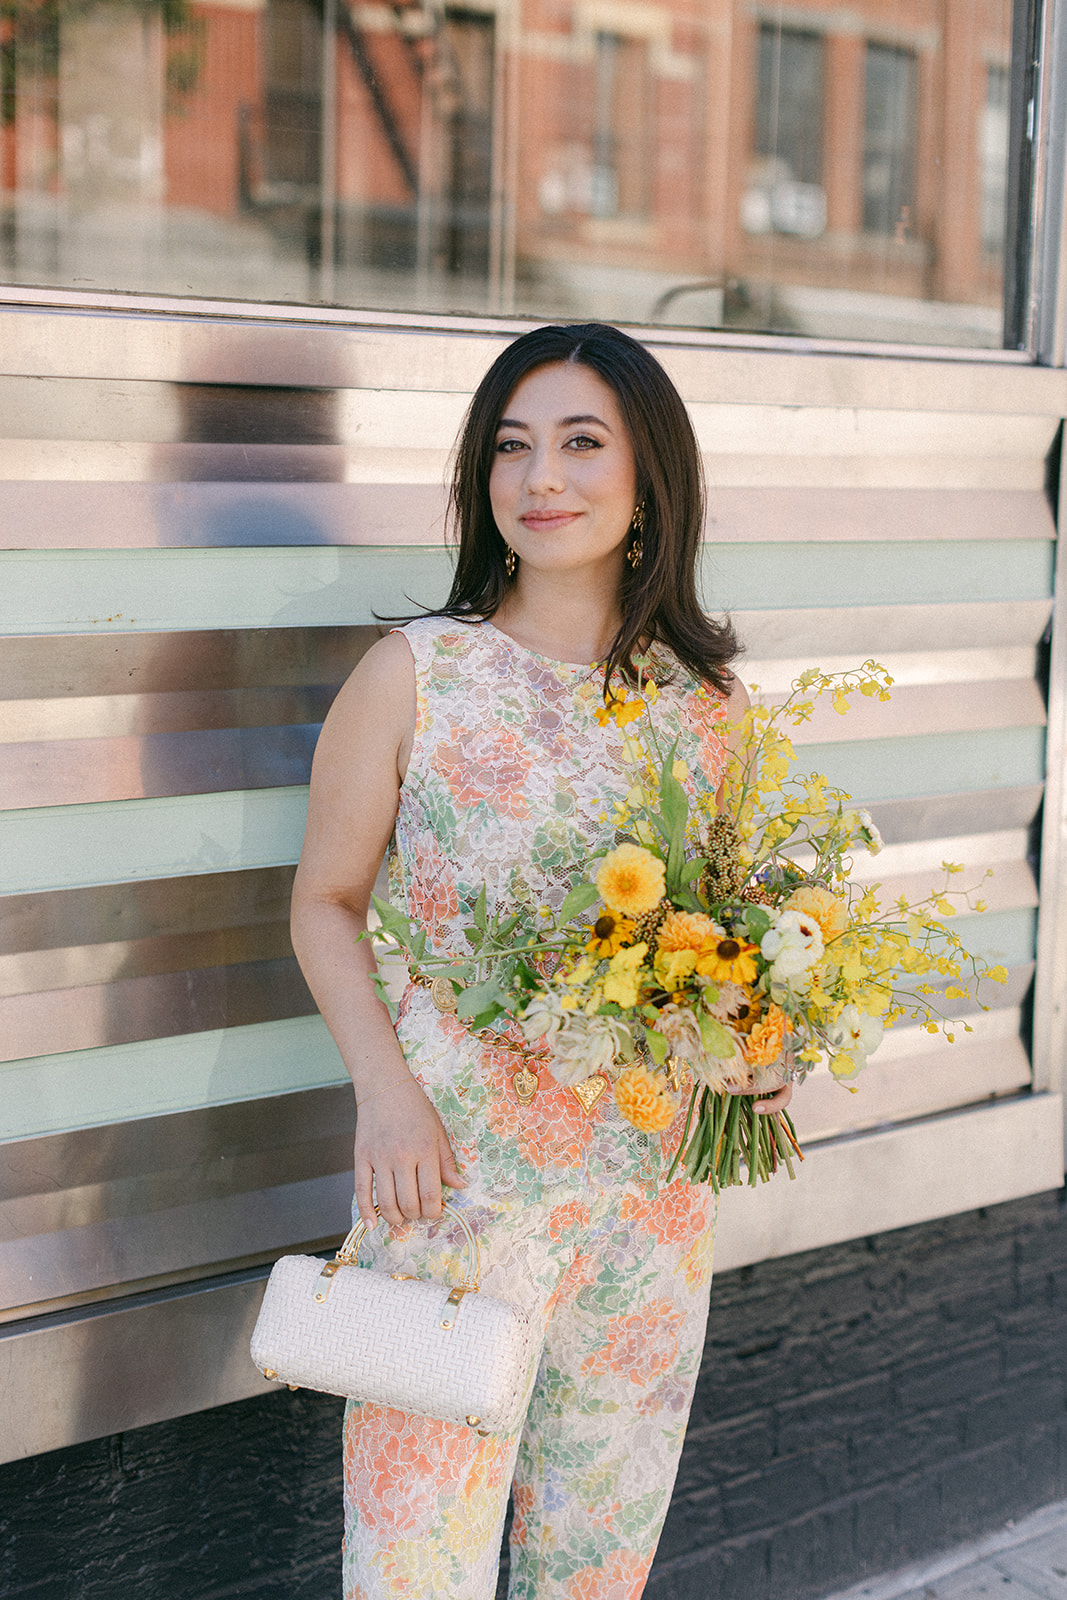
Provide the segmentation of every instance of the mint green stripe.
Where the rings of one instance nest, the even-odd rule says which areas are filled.
[[[991,964],[1001,963],[1009,967],[1030,963],[1035,957],[1037,934],[1037,909],[1020,908],[1014,910],[956,917],[948,920],[948,924],[959,936],[966,950],[983,957]],[[986,1003],[996,1005],[1000,991],[998,985],[987,985],[988,993],[983,990],[981,997]]]
[[[307,805],[306,786],[38,809],[0,813],[0,892],[11,893],[209,872],[294,862],[301,848]]]
[[[117,1046],[25,1059],[0,1066],[0,1138],[20,1138],[254,1098],[342,1082],[347,1078],[339,1055],[321,1017],[313,1016]]]
[[[702,555],[701,586],[709,610],[776,609],[883,604],[1019,600],[1044,598],[1052,593],[1054,546],[1049,540],[896,543],[873,542],[835,543],[705,544]]]
[[[0,630],[12,633],[163,630],[372,623],[375,613],[407,613],[444,601],[452,574],[449,554],[440,548],[299,548],[132,551],[56,551],[0,553]]]
[[[819,746],[800,751],[795,772],[820,772],[859,801],[871,802],[923,795],[1041,783],[1044,776],[1045,731],[1037,726],[982,731],[927,735]]]

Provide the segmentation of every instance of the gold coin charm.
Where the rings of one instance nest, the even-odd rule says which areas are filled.
[[[437,976],[431,980],[429,987],[430,998],[440,1013],[456,1014],[458,1009],[457,997],[451,981],[442,976]]]
[[[538,1075],[524,1065],[512,1077],[511,1082],[517,1097],[523,1104],[528,1104],[536,1095],[539,1085]]]
[[[599,1072],[572,1086],[572,1091],[588,1116],[609,1086],[609,1079],[603,1074]]]

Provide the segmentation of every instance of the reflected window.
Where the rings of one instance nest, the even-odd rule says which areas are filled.
[[[960,0],[953,29],[944,28],[944,0],[865,0],[861,9],[801,0],[531,0],[413,0],[4,0],[0,11],[0,278],[9,283],[422,311],[487,312],[791,332],[846,339],[995,346],[1016,336],[1003,322],[1003,261],[1025,261],[1004,219],[1031,213],[1009,169],[1009,149],[1025,155],[1025,94],[1013,84],[1013,38],[1024,39],[1033,0]]]
[[[614,33],[598,32],[595,38],[595,59],[592,213],[600,217],[626,216],[641,217],[647,212],[649,166],[647,45],[642,41]]]
[[[911,51],[869,42],[866,47],[863,152],[863,226],[866,231],[902,239],[912,230],[915,201],[916,85],[916,61]]]
[[[980,123],[981,235],[983,250],[991,257],[1002,257],[1005,249],[1007,213],[1010,91],[1010,73],[1007,67],[991,65],[986,72],[986,96]]]

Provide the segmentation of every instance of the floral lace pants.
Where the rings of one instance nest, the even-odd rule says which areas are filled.
[[[543,1198],[479,1204],[472,1191],[456,1199],[479,1239],[482,1289],[521,1306],[545,1326],[545,1339],[522,1434],[479,1436],[470,1429],[367,1404],[349,1403],[345,1421],[345,1600],[493,1600],[508,1489],[515,1485],[509,1600],[636,1600],[643,1590],[672,1490],[703,1346],[712,1264],[715,1209],[712,1193],[681,1181],[651,1195],[633,1180],[595,1187],[586,1180],[548,1190]],[[368,1258],[387,1268],[439,1277],[447,1256],[459,1262],[459,1230],[445,1222],[432,1229],[407,1227],[386,1240],[373,1234]]]

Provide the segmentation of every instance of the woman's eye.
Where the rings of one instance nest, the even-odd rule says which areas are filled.
[[[568,442],[574,447],[583,450],[601,448],[601,441],[591,436],[585,435],[577,435]]]
[[[496,453],[507,454],[514,453],[518,450],[525,448],[521,440],[513,438],[506,438],[497,442],[496,447]]]

